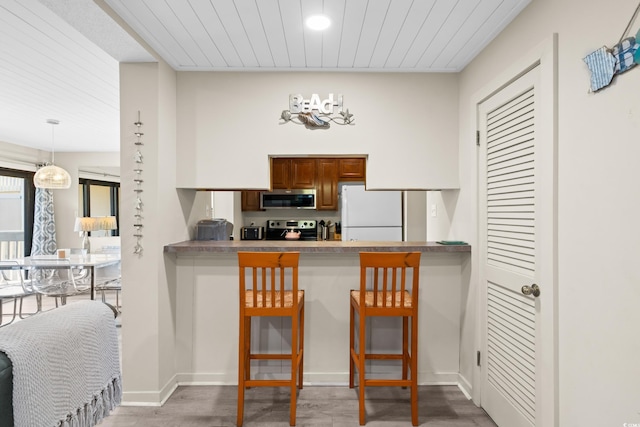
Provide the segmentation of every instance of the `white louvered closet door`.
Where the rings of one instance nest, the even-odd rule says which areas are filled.
[[[484,345],[481,359],[482,379],[482,406],[498,425],[506,427],[536,426],[536,383],[539,342],[538,325],[539,308],[537,298],[522,293],[522,286],[536,284],[538,231],[537,222],[537,201],[541,197],[537,183],[538,170],[536,166],[537,151],[536,126],[536,70],[534,69],[479,105],[479,166],[481,282],[484,287],[486,318],[483,334]]]

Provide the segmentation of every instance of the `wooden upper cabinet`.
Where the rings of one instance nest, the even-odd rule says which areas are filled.
[[[272,189],[311,189],[315,188],[316,169],[316,160],[312,158],[272,158],[271,181]]]
[[[315,188],[316,180],[316,160],[312,158],[300,158],[296,159],[291,159],[291,189],[310,189]]]
[[[366,166],[365,158],[342,158],[338,160],[338,177],[340,181],[364,181],[366,177],[365,164]]]
[[[242,211],[260,211],[260,191],[256,190],[246,190],[241,192],[241,207]]]
[[[317,168],[316,203],[316,210],[338,210],[338,164],[337,159],[317,159],[316,170]]]
[[[291,166],[291,159],[287,158],[272,158],[271,171],[271,184],[273,189],[289,189],[291,180],[290,176]]]

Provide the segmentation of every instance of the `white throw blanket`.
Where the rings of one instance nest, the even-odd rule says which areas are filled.
[[[97,424],[120,403],[122,394],[117,333],[113,312],[107,305],[97,301],[79,301],[34,316],[0,329],[0,350],[6,353],[13,365],[13,399],[14,421],[16,427],[52,427],[56,426],[71,427],[91,427]]]

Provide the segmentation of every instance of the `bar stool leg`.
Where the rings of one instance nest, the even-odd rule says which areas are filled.
[[[303,388],[303,372],[304,350],[304,304],[302,304],[302,308],[300,310],[300,349],[298,353],[298,356],[302,355],[300,360],[300,364],[298,372],[298,388],[301,389]]]
[[[411,368],[410,366],[412,383],[411,388],[411,399],[412,421],[412,426],[418,426],[418,394],[417,379],[418,371],[417,373],[418,357],[418,319],[416,314],[411,317]]]
[[[402,379],[405,380],[408,378],[408,363],[410,359],[408,351],[409,351],[408,346],[408,317],[403,315],[402,322]],[[406,386],[401,388],[406,389]],[[413,376],[413,369],[411,373]]]
[[[239,332],[239,348],[238,355],[239,353],[238,370],[238,388],[237,411],[237,419],[236,426],[241,427],[243,424],[244,396],[247,360],[245,347],[246,343],[246,335],[247,329],[246,324],[247,320],[241,313]]]
[[[296,419],[296,409],[297,387],[298,371],[297,373],[298,363],[298,353],[299,349],[298,336],[298,314],[292,317],[292,326],[291,331],[292,335],[291,340],[291,361],[290,400],[290,425],[295,427]]]
[[[359,385],[359,421],[360,425],[365,425],[365,369],[366,357],[365,350],[366,317],[365,319],[361,310],[358,317],[359,327],[359,358],[358,363]]]
[[[354,321],[355,321],[354,308],[350,302],[350,335],[349,358],[349,388],[354,388],[354,366],[353,353],[351,353],[355,351],[354,342],[355,344],[355,334],[354,330],[355,326]]]
[[[244,334],[245,339],[244,348],[244,360],[245,364],[244,369],[245,380],[250,380],[251,376],[251,345],[252,323],[252,319],[253,318],[249,317],[245,319],[245,330]],[[245,389],[250,388],[245,386]]]

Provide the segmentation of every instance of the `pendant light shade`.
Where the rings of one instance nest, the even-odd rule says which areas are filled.
[[[36,188],[51,189],[68,189],[71,185],[71,178],[69,173],[64,169],[54,165],[54,126],[60,123],[59,121],[54,119],[48,119],[46,122],[52,125],[52,163],[44,166],[37,170],[34,176],[34,184]]]
[[[66,189],[70,188],[71,182],[70,174],[65,170],[52,164],[43,167],[39,169],[34,176],[34,184],[36,188],[53,189]]]

